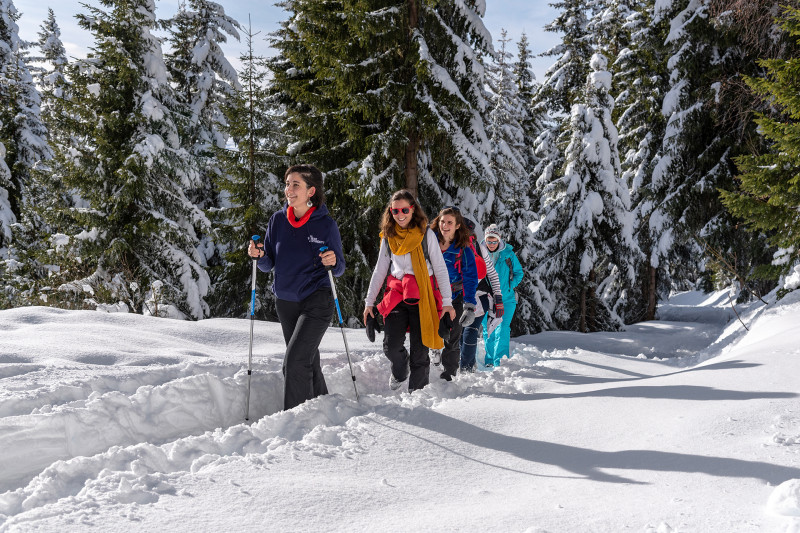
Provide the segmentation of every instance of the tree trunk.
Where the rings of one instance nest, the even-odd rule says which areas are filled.
[[[588,316],[586,321],[588,329],[585,331],[598,331],[599,329],[597,323],[597,307],[595,286],[596,284],[596,274],[593,268],[589,274],[587,295],[588,299]]]
[[[645,320],[649,321],[655,319],[656,301],[657,301],[656,294],[657,269],[651,265],[649,267],[648,296],[647,306]]]
[[[417,131],[409,132],[409,138],[406,145],[405,156],[405,188],[412,192],[415,198],[418,197],[418,159],[419,139]]]
[[[584,284],[581,290],[580,305],[579,332],[583,332],[586,333],[586,294],[587,288],[585,284]]]
[[[419,182],[418,177],[418,153],[420,141],[419,136],[419,132],[410,127],[408,134],[408,139],[405,151],[405,186],[417,199]],[[417,0],[408,0],[409,24],[408,33],[410,41],[414,31],[418,25],[418,9]]]

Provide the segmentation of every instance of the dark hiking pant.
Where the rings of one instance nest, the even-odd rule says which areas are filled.
[[[334,309],[332,293],[328,287],[318,290],[299,302],[276,299],[276,309],[287,347],[284,362],[283,370],[285,379],[284,400],[284,409],[288,410],[310,399],[328,393],[327,387],[321,369],[319,347],[324,334],[330,325]]]
[[[461,339],[461,363],[460,365],[462,370],[473,371],[475,367],[476,361],[477,343],[482,322],[490,310],[489,295],[484,294],[479,297],[479,299],[485,314],[475,317],[472,323],[463,328],[463,333]]]
[[[456,315],[453,321],[453,327],[450,331],[448,338],[444,338],[444,347],[441,358],[444,369],[443,375],[445,372],[451,377],[455,376],[459,366],[460,360],[460,347],[462,332],[462,327],[459,321],[462,315],[463,309],[463,293],[454,299],[452,304],[456,311]]]
[[[418,305],[411,305],[401,302],[384,318],[384,339],[383,344],[385,355],[390,360],[393,377],[399,381],[409,378],[408,387],[409,391],[420,389],[429,384],[429,368],[430,364],[428,348],[422,343],[421,331]],[[409,334],[410,346],[410,354],[404,345],[407,330]]]

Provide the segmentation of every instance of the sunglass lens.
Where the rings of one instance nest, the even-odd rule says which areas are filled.
[[[404,215],[409,213],[411,209],[409,207],[405,207],[400,209],[395,208],[391,208],[390,210],[393,215],[398,215],[401,211]]]

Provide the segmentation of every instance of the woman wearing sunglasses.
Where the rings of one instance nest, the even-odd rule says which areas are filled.
[[[328,328],[334,311],[334,305],[329,278],[325,268],[329,266],[336,277],[341,276],[346,269],[338,226],[329,215],[324,201],[323,176],[314,165],[294,165],[285,172],[285,189],[286,205],[271,217],[263,243],[255,244],[251,239],[248,251],[250,257],[258,258],[257,267],[264,272],[274,271],[273,291],[276,297],[276,309],[286,344],[286,350],[283,368],[285,380],[284,397],[284,409],[288,410],[310,399],[328,392],[320,364],[319,344]],[[319,252],[324,245],[328,251]]]
[[[475,318],[476,300],[476,291],[478,284],[478,278],[475,257],[469,245],[470,231],[466,225],[459,209],[453,206],[448,206],[441,210],[429,227],[434,230],[447,267],[450,285],[456,316],[451,330],[444,338],[444,348],[441,356],[443,369],[440,378],[450,381],[455,376],[460,364],[461,354],[460,346],[463,326],[471,324]]]
[[[515,289],[522,279],[524,274],[522,267],[516,254],[510,245],[502,240],[500,230],[496,225],[492,223],[484,232],[485,238],[484,243],[490,254],[500,282],[504,310],[502,322],[490,334],[487,330],[487,324],[484,320],[483,333],[486,351],[485,362],[486,367],[498,366],[502,357],[510,357],[510,326],[517,304]]]
[[[384,351],[391,364],[390,388],[396,391],[407,379],[409,392],[422,388],[429,383],[429,349],[441,349],[444,343],[438,333],[439,319],[447,312],[452,320],[456,316],[452,306],[448,272],[435,236],[427,227],[427,216],[411,192],[402,189],[393,194],[381,220],[381,247],[365,300],[364,322],[374,315],[375,301],[386,279],[386,286],[383,299],[377,306],[377,310],[384,318]],[[410,352],[404,346],[406,333],[409,332]]]

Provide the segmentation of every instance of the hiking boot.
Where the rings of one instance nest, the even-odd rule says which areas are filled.
[[[493,362],[488,362],[487,360],[484,365],[485,368],[493,368],[495,366]]]
[[[390,375],[390,379],[389,383],[390,389],[394,391],[395,390],[399,389],[402,385],[403,383],[407,381],[408,377],[402,380],[397,380],[391,373]]]
[[[430,357],[431,363],[432,363],[438,367],[441,363],[441,357],[442,351],[437,349],[432,349],[430,352]]]

